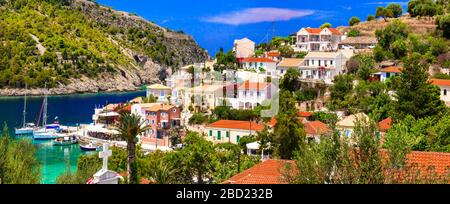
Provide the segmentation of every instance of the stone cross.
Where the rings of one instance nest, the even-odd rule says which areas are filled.
[[[103,165],[102,170],[108,170],[108,166],[107,168],[108,162],[108,156],[109,158],[112,154],[112,151],[110,150],[108,150],[108,144],[106,143],[103,144],[103,148],[102,152],[99,153],[99,158],[103,158]]]

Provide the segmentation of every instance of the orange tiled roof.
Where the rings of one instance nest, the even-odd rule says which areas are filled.
[[[448,79],[431,79],[430,82],[431,83],[434,85],[439,86],[450,86],[450,80]]]
[[[220,120],[218,121],[217,121],[208,125],[207,126],[207,127],[218,128],[232,129],[247,130],[260,131],[264,129],[264,126],[260,124],[253,122],[246,121],[232,120]]]
[[[311,34],[318,34],[324,29],[318,28],[305,28],[306,31]],[[341,35],[342,35],[341,32],[334,28],[328,28],[332,34]]]
[[[272,57],[279,57],[280,55],[280,53],[278,52],[269,52],[268,51],[267,56]]]
[[[287,182],[283,180],[283,176],[284,172],[282,170],[286,163],[295,164],[293,160],[275,160],[271,159],[263,162],[232,177],[223,183],[226,184],[286,184]],[[410,165],[417,165],[418,169],[421,173],[426,174],[428,167],[434,167],[434,173],[440,176],[445,176],[449,173],[447,168],[450,168],[450,153],[432,152],[425,152],[413,151],[408,154],[406,162]],[[381,150],[383,160],[387,159],[386,150]]]
[[[277,62],[273,60],[268,58],[262,58],[251,57],[247,58],[243,58],[239,61],[244,62],[271,62],[275,63]]]
[[[166,111],[171,109],[172,108],[176,106],[165,104],[156,104],[152,106],[144,109],[147,111],[156,112],[162,110]]]
[[[317,28],[305,28],[306,31],[311,34],[319,34],[322,30],[323,29]]]
[[[392,119],[389,117],[379,122],[378,125],[380,131],[385,132],[391,128],[392,123]]]
[[[387,67],[380,70],[383,72],[397,73],[401,73],[401,69],[402,69],[401,67],[389,66],[391,67]]]
[[[325,134],[331,132],[327,125],[319,121],[313,121],[304,124],[305,128],[305,132],[310,135],[318,135]]]
[[[311,117],[312,115],[312,113],[305,111],[302,111],[298,112],[298,115],[301,117]]]
[[[287,182],[283,180],[282,173],[279,172],[284,167],[286,163],[293,163],[293,161],[287,160],[276,160],[270,159],[256,165],[251,168],[244,171],[232,177],[223,183],[226,184],[286,184]]]
[[[427,167],[433,166],[434,170],[437,175],[444,175],[450,173],[450,153],[434,152],[413,151],[407,155],[407,163],[410,164],[417,164],[421,172],[425,172],[427,169]]]
[[[272,117],[268,124],[269,127],[274,127],[276,125],[277,121],[278,120],[274,117]]]
[[[246,81],[238,87],[240,88],[238,89],[243,89],[250,90],[248,89],[257,90],[262,90],[266,88],[269,84],[270,83],[258,82],[249,82],[248,80]]]
[[[333,32],[331,33],[338,35],[342,35],[341,32],[334,28],[329,28],[327,29],[331,31],[329,32]]]

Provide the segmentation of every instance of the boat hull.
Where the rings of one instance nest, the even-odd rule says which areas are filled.
[[[55,146],[66,146],[76,144],[79,142],[77,141],[70,141],[58,142],[54,141],[53,144]]]
[[[15,134],[18,135],[28,135],[33,134],[33,130],[31,127],[30,129],[26,128],[22,128],[18,129],[15,129]]]
[[[97,149],[97,147],[87,147],[80,145],[80,149],[83,151],[96,151]]]

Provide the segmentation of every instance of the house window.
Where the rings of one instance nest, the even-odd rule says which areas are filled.
[[[238,134],[236,137],[236,143],[239,143],[240,139],[240,136]]]
[[[261,96],[261,92],[257,91],[257,96],[260,97]]]
[[[156,124],[155,123],[155,120],[152,120],[152,125]]]
[[[252,66],[252,62],[250,62],[249,64],[250,68]]]
[[[213,137],[212,136],[213,132],[212,130],[209,130],[209,136]]]
[[[263,66],[263,63],[260,63],[260,66]]]
[[[250,96],[253,96],[254,92],[253,94],[253,91],[250,91]]]
[[[350,130],[346,130],[345,133],[347,137],[350,137],[351,133]]]
[[[318,60],[318,65],[321,66],[321,60]]]
[[[333,60],[330,60],[330,65],[333,65]]]
[[[226,137],[229,138],[230,134],[230,132],[228,131],[226,131]]]
[[[445,97],[447,94],[447,89],[444,89],[443,94]]]
[[[217,139],[220,140],[221,140],[221,131],[217,131]]]

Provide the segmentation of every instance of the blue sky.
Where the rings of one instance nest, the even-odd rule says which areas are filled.
[[[405,11],[408,0],[383,1],[379,0],[96,0],[101,4],[120,10],[135,13],[162,26],[175,30],[182,30],[186,33],[193,36],[196,41],[213,56],[222,46],[226,50],[232,49],[233,39],[247,37],[257,43],[266,42],[266,36],[272,37],[272,22],[275,22],[275,36],[285,36],[297,31],[302,27],[317,27],[325,22],[329,22],[335,27],[348,24],[349,17],[356,16],[365,21],[368,14],[374,14],[377,6],[385,6],[390,3],[400,3]]]

